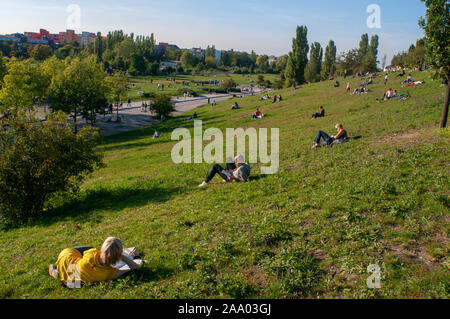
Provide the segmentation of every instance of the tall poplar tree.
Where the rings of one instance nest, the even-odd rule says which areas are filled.
[[[310,54],[310,58],[308,63],[305,69],[305,79],[309,82],[311,83],[320,81],[323,54],[323,50],[319,42],[314,42],[311,46]]]
[[[309,47],[307,37],[307,26],[298,26],[296,32],[296,38],[293,39],[292,50],[289,55],[286,71],[286,84],[290,85],[294,83],[302,84],[305,83],[304,71],[308,62],[308,55]]]
[[[324,60],[322,68],[322,72],[321,76],[323,80],[327,79],[331,76],[333,76],[336,70],[336,57],[337,49],[333,40],[330,40],[328,46],[326,47]]]

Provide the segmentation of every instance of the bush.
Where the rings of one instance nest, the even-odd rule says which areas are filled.
[[[0,134],[0,218],[9,222],[21,222],[43,213],[45,202],[54,194],[71,190],[76,190],[80,183],[87,174],[93,172],[95,168],[102,166],[102,154],[95,151],[99,135],[97,131],[91,128],[85,128],[75,134],[63,115],[55,115],[54,118],[42,123],[16,118],[8,120],[8,127],[4,121],[0,121],[0,125],[3,129]]]
[[[219,94],[224,94],[228,93],[228,90],[223,88],[214,88],[210,90],[212,91]]]
[[[142,95],[143,98],[150,99],[155,97],[155,94],[152,92],[144,92]]]
[[[172,104],[170,96],[163,94],[157,94],[153,99],[152,103],[150,105],[150,109],[158,115],[158,117],[161,117],[162,115],[167,116],[174,111],[175,111],[173,104]]]
[[[196,97],[198,96],[197,92],[194,90],[185,88],[181,88],[177,90],[177,92],[180,96],[183,95],[185,94],[183,93],[189,93],[191,96]]]
[[[237,87],[236,86],[236,84],[232,78],[229,78],[225,79],[222,83],[221,87],[225,89],[229,89]]]

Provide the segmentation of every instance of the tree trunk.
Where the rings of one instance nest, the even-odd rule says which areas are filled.
[[[440,124],[440,128],[445,128],[447,123],[448,113],[449,104],[450,90],[450,85],[448,84],[447,84],[445,97],[444,98],[444,104],[443,108],[442,113]]]
[[[74,118],[75,130],[75,134],[79,133],[78,132],[77,119],[77,110],[75,107]]]

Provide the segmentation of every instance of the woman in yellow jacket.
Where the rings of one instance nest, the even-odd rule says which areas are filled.
[[[63,250],[59,255],[56,264],[49,266],[49,274],[53,277],[59,279],[65,283],[81,282],[85,283],[107,281],[115,279],[121,276],[131,270],[140,268],[141,264],[137,263],[123,255],[123,246],[120,239],[113,237],[109,237],[104,242],[100,250],[91,247],[69,248]],[[112,266],[121,260],[129,266],[130,270],[118,270]]]

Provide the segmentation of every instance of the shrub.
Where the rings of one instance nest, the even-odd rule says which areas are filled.
[[[198,96],[197,92],[194,90],[185,88],[181,88],[177,90],[177,92],[179,95],[183,95],[185,93],[189,93],[191,96],[196,97]]]
[[[102,166],[102,155],[94,150],[99,136],[98,132],[91,128],[84,128],[78,134],[74,134],[72,129],[63,116],[58,114],[44,123],[34,122],[24,119],[14,118],[8,120],[8,127],[4,121],[0,123],[3,130],[0,134],[0,218],[9,222],[20,222],[36,216],[43,212],[45,202],[55,193],[76,190],[80,183],[87,174],[93,172],[95,168]]]
[[[163,94],[157,94],[153,99],[153,100],[150,106],[151,110],[156,113],[160,118],[162,115],[167,116],[172,112],[175,111],[173,104],[172,104],[170,96]]]
[[[225,79],[222,83],[221,87],[224,89],[228,89],[235,88],[236,86],[236,84],[232,78],[229,78]]]
[[[224,94],[228,93],[228,90],[223,88],[213,88],[212,91],[219,94]]]
[[[142,95],[143,99],[144,98],[150,99],[155,97],[155,94],[152,92],[144,92]]]

